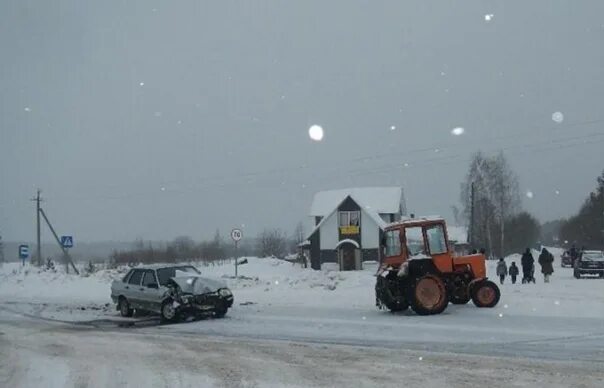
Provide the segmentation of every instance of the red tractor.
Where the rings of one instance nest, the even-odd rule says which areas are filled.
[[[477,307],[494,307],[500,300],[500,291],[498,286],[486,277],[485,255],[475,254],[464,256],[454,256],[449,245],[445,220],[440,218],[413,218],[392,224],[386,227],[382,241],[382,259],[376,282],[376,303],[380,308],[384,307],[392,311],[403,311],[410,307],[416,313],[420,315],[442,314],[450,302],[454,304],[467,304],[471,299]]]

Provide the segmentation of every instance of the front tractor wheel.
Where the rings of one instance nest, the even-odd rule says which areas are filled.
[[[428,274],[417,279],[410,291],[410,295],[409,299],[412,310],[419,315],[430,315],[442,313],[446,308],[449,302],[449,299],[445,283],[438,275]]]
[[[482,308],[491,308],[495,306],[499,302],[500,298],[500,291],[498,287],[494,282],[487,280],[483,280],[472,286],[471,297],[473,302],[477,307]]]

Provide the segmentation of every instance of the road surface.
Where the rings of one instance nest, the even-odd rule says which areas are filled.
[[[4,304],[0,312],[0,386],[15,387],[299,387],[373,387],[377,386],[468,387],[524,387],[540,385],[551,387],[599,387],[604,378],[604,358],[601,350],[602,334],[577,332],[573,335],[560,336],[567,324],[592,325],[581,320],[558,321],[543,334],[535,335],[530,326],[544,323],[521,321],[527,328],[514,331],[519,340],[505,341],[509,332],[500,327],[487,327],[479,331],[480,321],[474,323],[472,332],[466,332],[454,322],[464,315],[452,314],[437,317],[399,316],[377,312],[359,317],[354,310],[334,312],[331,317],[309,311],[266,307],[254,311],[254,305],[236,308],[228,319],[156,326],[153,319],[124,328],[110,321],[101,320],[85,324],[63,323],[13,312]]]

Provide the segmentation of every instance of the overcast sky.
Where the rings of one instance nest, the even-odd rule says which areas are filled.
[[[60,233],[74,234],[76,241],[155,239],[167,240],[182,234],[199,239],[243,225],[245,235],[253,235],[266,227],[281,227],[291,232],[299,220],[306,220],[314,191],[323,189],[372,185],[403,185],[410,212],[451,216],[450,206],[459,203],[459,188],[473,151],[505,152],[521,183],[525,208],[543,221],[575,213],[604,167],[604,2],[600,0],[448,1],[86,1],[0,0],[0,229],[5,240],[34,240],[34,205],[30,200],[39,186],[43,191],[45,209]],[[322,124],[326,135],[321,143],[309,140],[308,129],[311,124]],[[466,129],[461,137],[450,134],[456,126]],[[564,114],[562,123],[551,120],[555,111]]]

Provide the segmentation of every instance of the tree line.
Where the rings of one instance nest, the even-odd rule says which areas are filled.
[[[239,242],[236,253],[234,243],[229,239],[225,240],[218,229],[212,239],[196,242],[189,236],[180,236],[167,243],[155,243],[138,240],[133,249],[118,251],[114,251],[109,258],[110,266],[158,263],[171,263],[187,261],[201,261],[210,264],[218,264],[237,256],[282,257],[296,252],[297,246],[302,241],[304,234],[302,222],[296,226],[295,233],[291,236],[279,228],[266,229],[254,238],[245,238]]]
[[[569,218],[558,221],[559,235],[559,239],[568,245],[573,244],[580,248],[584,247],[587,249],[604,249],[604,170],[601,175],[596,179],[597,184],[595,190],[588,194],[577,214]]]
[[[523,209],[517,176],[511,168],[502,152],[491,156],[478,152],[473,155],[465,178],[461,185],[461,208],[454,207],[453,211],[457,221],[468,226],[469,242],[473,249],[483,248],[491,255],[500,257],[519,252],[538,243],[556,246],[569,246],[573,243],[577,248],[596,249],[604,249],[604,171],[596,180],[596,189],[587,195],[577,214],[567,219],[553,220],[541,225],[535,217]]]

